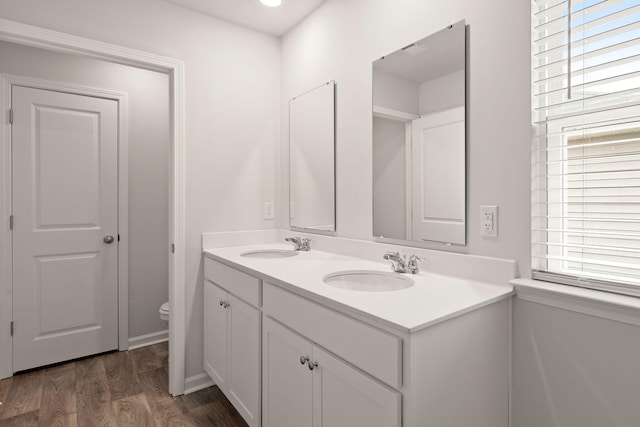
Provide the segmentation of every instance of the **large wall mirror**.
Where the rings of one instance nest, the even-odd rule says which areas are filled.
[[[375,61],[373,65],[373,233],[375,240],[412,245],[418,242],[436,242],[459,245],[466,245],[466,106],[466,39],[465,22],[461,21]]]
[[[294,98],[289,101],[290,127],[290,172],[289,177],[290,199],[290,227],[319,231],[335,231],[335,82],[331,81]]]

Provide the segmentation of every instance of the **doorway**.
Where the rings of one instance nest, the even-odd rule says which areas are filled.
[[[169,349],[171,356],[169,366],[169,388],[171,394],[178,395],[184,393],[185,329],[185,299],[184,292],[185,258],[184,191],[185,176],[184,161],[185,131],[184,126],[185,107],[184,102],[184,65],[183,61],[89,39],[0,19],[0,40],[46,49],[51,51],[71,53],[82,57],[95,58],[143,69],[162,72],[169,76],[170,88],[170,132],[169,223],[169,239],[172,250],[168,260],[169,278],[169,298],[171,317],[169,328]],[[0,227],[0,326],[0,377],[10,376],[11,368],[12,341],[9,334],[9,323],[12,318],[11,291],[7,286],[11,283],[10,270],[7,266],[11,264],[11,234],[8,227]],[[0,174],[0,218],[3,224],[9,224],[10,213],[10,148],[7,142],[10,138],[9,120],[0,122],[0,162],[2,166]],[[2,111],[9,111],[4,94],[0,100]],[[7,87],[3,83],[0,92],[6,93]]]

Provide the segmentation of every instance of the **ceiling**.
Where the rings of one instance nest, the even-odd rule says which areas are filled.
[[[465,31],[464,22],[460,21],[413,44],[383,57],[374,62],[373,68],[401,78],[419,83],[432,80],[459,70],[465,70]]]
[[[263,32],[277,36],[281,36],[313,12],[324,0],[282,0],[282,5],[278,7],[268,7],[263,5],[257,0],[166,0],[174,4],[229,21]]]

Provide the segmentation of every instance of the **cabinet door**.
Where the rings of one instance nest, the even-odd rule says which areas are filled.
[[[379,427],[401,427],[401,397],[400,393],[385,386],[372,379],[316,346],[313,346],[313,361],[319,365],[314,369],[313,388],[313,427],[351,427],[356,426]]]
[[[312,423],[312,387],[313,371],[308,369],[308,364],[301,364],[300,357],[311,357],[312,347],[310,342],[281,325],[269,317],[265,317],[263,333],[263,427],[310,427]]]
[[[204,366],[205,370],[211,377],[216,384],[222,389],[225,387],[227,376],[226,370],[227,362],[227,309],[220,302],[227,302],[227,293],[220,288],[205,280],[204,289],[205,302],[204,309]]]
[[[260,425],[260,346],[261,336],[260,311],[229,294],[228,321],[228,342],[229,346],[228,357],[227,397],[251,427]]]

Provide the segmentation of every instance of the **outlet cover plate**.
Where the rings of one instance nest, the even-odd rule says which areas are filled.
[[[492,237],[497,237],[498,233],[498,207],[494,205],[482,205],[481,208],[481,236]]]

